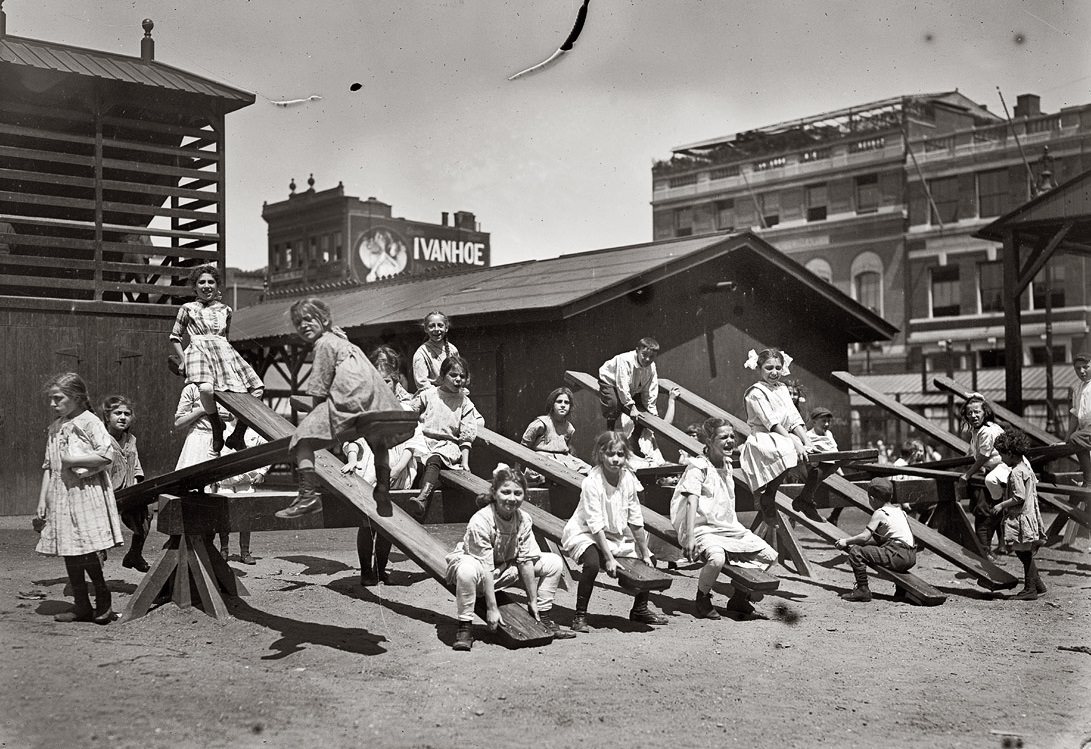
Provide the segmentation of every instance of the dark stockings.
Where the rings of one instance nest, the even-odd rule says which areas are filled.
[[[594,584],[603,564],[602,555],[597,546],[591,544],[581,556],[579,561],[582,566],[582,571],[577,590],[576,613],[586,613],[593,589]],[[647,607],[650,595],[647,591],[636,594],[633,607],[633,611],[644,611]]]

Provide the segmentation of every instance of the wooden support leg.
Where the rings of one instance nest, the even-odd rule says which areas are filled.
[[[210,558],[215,557],[222,559],[218,554],[208,554],[208,546],[203,537],[200,537],[202,542],[192,545],[192,552],[185,559],[193,578],[203,610],[208,615],[222,622],[228,618],[229,614],[218,584],[213,574]],[[191,536],[191,540],[199,538]],[[180,561],[179,567],[183,566]]]
[[[175,571],[173,587],[173,602],[181,609],[187,609],[191,607],[192,603],[189,573],[189,559],[192,554],[192,548],[189,542],[189,536],[180,536],[177,552],[178,560]]]
[[[224,594],[230,596],[250,596],[249,592],[242,583],[235,575],[231,568],[209,541],[203,537],[195,536],[189,536],[191,546],[200,546],[208,560],[210,569]]]
[[[1075,522],[1069,522],[1065,531],[1062,546],[1083,551],[1087,548],[1088,544],[1091,539],[1087,528]],[[1084,502],[1076,505],[1086,513],[1090,508],[1088,502]]]
[[[1046,534],[1047,543],[1060,536],[1064,530],[1066,525],[1069,521],[1069,518],[1063,514],[1058,514],[1057,516],[1047,529]]]
[[[776,531],[777,549],[780,556],[780,562],[783,566],[786,558],[790,558],[797,574],[813,578],[813,571],[805,555],[793,530],[789,524],[783,522],[783,516]]]
[[[131,597],[121,618],[123,622],[133,621],[146,615],[150,607],[165,587],[169,585],[178,562],[178,548],[181,537],[177,535],[171,535],[168,540],[163,552],[145,575]]]

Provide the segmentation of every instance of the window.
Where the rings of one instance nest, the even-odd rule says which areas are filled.
[[[763,223],[765,227],[773,227],[779,223],[779,193],[770,193],[759,196],[759,202],[761,206]]]
[[[1031,365],[1043,365],[1050,363],[1047,359],[1047,353],[1050,349],[1045,346],[1029,346],[1030,361]],[[1065,345],[1056,345],[1052,347],[1052,363],[1062,363],[1067,360]]]
[[[736,219],[735,214],[734,199],[729,199],[717,202],[715,207],[716,211],[716,226],[718,230],[731,230],[735,228],[735,223]]]
[[[870,175],[862,175],[855,178],[856,208],[856,213],[866,213],[877,212],[879,201],[878,175],[872,174]]]
[[[693,210],[691,206],[686,208],[680,208],[675,210],[675,236],[690,236],[693,232]]]
[[[331,238],[329,234],[325,234],[320,237],[320,251],[321,261],[327,264],[330,260],[330,242]]]
[[[931,271],[931,305],[932,317],[956,316],[961,314],[959,279],[959,267],[954,265],[934,267]]]
[[[1006,360],[1006,353],[1004,349],[988,349],[979,351],[980,357],[980,366],[983,368],[1004,368]]]
[[[732,177],[736,177],[740,175],[740,169],[739,165],[731,165],[710,170],[709,175],[709,180],[717,180]]]
[[[1007,169],[998,169],[977,174],[979,215],[981,218],[999,216],[1007,210],[1009,204],[1008,191],[1008,174]]]
[[[994,312],[1002,312],[1004,308],[1003,299],[1003,269],[1001,260],[994,262],[982,262],[978,264],[978,271],[980,302],[980,309],[981,313]]]
[[[285,257],[284,268],[289,269],[293,266],[293,262],[298,262],[298,259],[293,251],[293,247],[291,242],[287,242],[284,246]]]
[[[958,176],[930,180],[928,184],[935,207],[935,211],[932,215],[932,222],[937,223],[941,222],[945,224],[956,222],[959,218]]]
[[[696,184],[698,175],[694,174],[670,178],[669,185],[673,188]]]
[[[825,259],[819,258],[814,258],[806,263],[805,268],[824,281],[832,284],[832,269],[829,263]]]
[[[1050,274],[1048,278],[1049,284],[1049,294],[1051,306],[1056,308],[1065,306],[1065,266],[1061,264],[1046,266],[1035,278],[1032,283],[1032,303],[1034,309],[1046,309],[1046,303],[1047,273]]]
[[[818,185],[806,186],[807,222],[825,220],[827,217],[827,185],[825,183]]]
[[[335,231],[333,234],[333,257],[334,261],[339,261],[341,258],[341,253],[343,250],[341,236],[341,232]]]
[[[851,296],[861,304],[879,315],[883,315],[883,264],[881,258],[875,253],[870,251],[860,252],[853,261],[850,269],[851,287]]]
[[[312,264],[316,261],[317,257],[317,240],[313,235],[309,240],[309,250],[308,259]]]

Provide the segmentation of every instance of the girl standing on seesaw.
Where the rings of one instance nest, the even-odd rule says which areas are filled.
[[[438,386],[421,390],[415,395],[411,406],[419,415],[419,430],[423,438],[423,449],[417,448],[425,468],[420,490],[416,497],[409,500],[410,512],[420,521],[426,516],[429,498],[437,485],[442,467],[469,471],[469,451],[479,428],[485,422],[464,390],[470,378],[467,362],[456,355],[442,361],[439,371]]]
[[[986,495],[979,492],[971,494],[971,507],[975,521],[975,533],[986,556],[991,556],[990,544],[992,535],[1001,530],[992,512],[993,505],[1001,499],[1010,469],[1005,465],[995,447],[995,440],[1005,432],[995,421],[993,410],[987,400],[979,393],[971,393],[960,409],[962,418],[972,431],[968,453],[975,461],[959,478],[958,487],[967,492],[969,479],[980,470],[985,472]]]
[[[583,567],[578,586],[576,612],[570,628],[576,632],[587,632],[587,611],[595,580],[602,567],[611,578],[618,575],[617,558],[638,558],[653,567],[652,556],[647,544],[642,511],[638,494],[643,489],[635,475],[627,466],[631,453],[625,434],[608,430],[598,436],[593,449],[594,468],[582,483],[580,499],[574,514],[565,525],[561,539],[561,547],[568,557]],[[637,593],[629,617],[634,622],[657,625],[667,625],[668,619],[652,610],[649,604],[649,592]]]
[[[358,528],[357,548],[361,566],[361,586],[368,587],[388,582],[387,564],[392,542],[369,523]],[[414,448],[423,449],[423,441],[417,433],[412,438],[389,449],[390,475],[390,489],[409,489],[417,474],[417,461]],[[341,473],[356,475],[374,488],[377,484],[374,453],[363,437],[343,444],[342,450],[347,459]],[[382,358],[375,362],[377,371],[406,411],[412,411],[412,398],[400,386],[397,368],[388,360]]]
[[[701,426],[700,441],[705,445],[704,456],[689,459],[685,470],[674,492],[670,507],[670,518],[686,556],[691,560],[704,562],[698,581],[695,608],[696,618],[721,619],[711,600],[712,586],[725,564],[765,570],[777,561],[778,555],[768,544],[741,524],[736,517],[734,483],[731,474],[730,452],[735,447],[733,428],[722,419],[708,418]],[[743,615],[750,615],[755,611],[746,593],[736,590],[727,603],[727,609]]]
[[[459,355],[458,349],[447,339],[451,327],[449,318],[440,311],[431,311],[424,319],[422,324],[428,338],[416,351],[412,359],[412,372],[415,386],[418,392],[438,385],[441,365],[448,358]]]
[[[573,391],[566,387],[560,387],[552,390],[547,398],[547,414],[538,417],[527,426],[521,441],[523,445],[545,455],[567,467],[585,476],[590,472],[591,466],[571,453],[571,442],[576,431],[569,419],[574,399]]]
[[[1003,536],[1012,547],[1024,568],[1024,588],[1010,600],[1034,600],[1048,591],[1042,581],[1034,560],[1035,551],[1045,542],[1045,533],[1037,497],[1037,480],[1029,462],[1025,457],[1030,442],[1022,431],[1009,429],[996,438],[995,445],[1004,463],[1010,470],[1002,500],[992,508],[993,516],[1003,523]]]
[[[776,494],[788,471],[805,460],[813,448],[805,430],[804,422],[792,400],[789,390],[781,379],[788,374],[792,358],[777,348],[769,348],[758,353],[751,349],[744,366],[749,369],[758,369],[759,380],[744,393],[748,421],[751,431],[740,452],[741,468],[766,523],[771,528],[775,528],[778,522],[775,506]],[[822,521],[811,497],[801,493],[792,503],[792,508],[817,521]]]
[[[137,439],[131,432],[134,415],[132,402],[124,395],[111,395],[101,403],[101,415],[109,436],[112,452],[109,473],[112,487],[115,492],[133,485],[143,480],[144,476],[137,448]],[[152,514],[150,504],[119,513],[121,522],[132,531],[132,539],[130,548],[122,560],[122,567],[146,572],[151,568],[141,554],[150,529]]]
[[[541,551],[533,533],[531,516],[519,509],[527,493],[526,481],[521,471],[515,471],[500,463],[494,471],[489,493],[478,498],[479,505],[485,505],[470,518],[463,539],[447,557],[447,582],[455,586],[458,627],[453,650],[470,651],[473,641],[472,623],[477,595],[484,596],[487,624],[490,631],[503,624],[495,594],[498,590],[520,583],[526,592],[528,612],[553,632],[555,638],[564,639],[575,637],[572,632],[562,631],[550,616],[554,598],[563,573],[563,561],[558,555]]]
[[[42,482],[35,516],[44,523],[36,549],[41,554],[63,557],[75,603],[74,611],[57,614],[54,619],[59,622],[90,621],[106,625],[115,618],[110,591],[105,581],[99,553],[124,543],[120,522],[109,476],[112,446],[106,427],[91,411],[86,384],[77,373],[65,373],[48,380],[45,390],[49,405],[56,418],[49,426]],[[85,575],[89,576],[95,592],[95,608],[91,607]]]
[[[212,452],[219,453],[226,444],[235,450],[243,450],[246,425],[239,421],[226,443],[224,439],[225,424],[216,407],[214,392],[248,392],[259,398],[263,391],[263,383],[252,368],[231,345],[227,338],[232,311],[230,307],[220,301],[220,275],[213,265],[202,265],[194,269],[189,280],[197,295],[196,301],[184,303],[179,310],[174,327],[169,337],[176,357],[181,361],[187,384],[195,384],[198,388],[202,407],[209,420],[212,433]],[[182,346],[183,334],[189,337],[189,345],[183,350]]]
[[[290,443],[290,451],[297,469],[299,492],[292,504],[276,513],[278,517],[289,519],[320,510],[321,504],[318,481],[314,465],[315,451],[357,436],[355,421],[362,413],[403,410],[390,388],[359,348],[348,340],[344,331],[334,325],[329,307],[318,298],[307,298],[296,301],[290,308],[291,319],[300,337],[313,347],[313,363],[306,390],[314,399],[314,407],[297,426]],[[389,496],[390,474],[388,444],[399,442],[409,435],[364,435],[374,454],[376,481],[373,494],[379,515],[389,516],[392,512]]]

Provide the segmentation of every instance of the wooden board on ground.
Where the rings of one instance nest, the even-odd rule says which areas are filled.
[[[446,556],[449,550],[437,541],[418,523],[403,510],[395,505],[390,516],[379,515],[369,486],[356,476],[341,474],[343,463],[327,450],[320,450],[315,455],[315,472],[325,490],[352,504],[389,538],[394,544],[425,571],[446,587]],[[217,392],[216,396],[219,402],[266,439],[274,440],[290,436],[294,430],[292,424],[260,401],[246,394]],[[524,607],[514,604],[507,604],[501,608],[506,625],[500,629],[510,645],[521,646],[542,645],[552,641],[552,632],[531,617]]]
[[[1010,588],[1016,584],[1016,579],[1004,570],[974,554],[912,518],[909,518],[911,528],[916,539],[933,552],[973,575],[987,587]],[[825,478],[824,485],[870,515],[872,511],[865,490],[855,486],[844,477],[835,474]],[[682,393],[679,399],[701,411],[700,403],[712,407],[705,413],[728,421],[738,433],[746,437],[750,435],[750,427],[746,422],[723,409],[691,393],[686,388],[680,388]],[[814,523],[797,513],[796,519],[810,529]]]
[[[118,491],[115,496],[119,512],[157,502],[159,494],[182,492],[199,489],[204,486],[237,475],[268,466],[286,457],[290,438],[285,436],[266,443],[154,477],[147,478],[142,482]],[[247,394],[240,394],[260,403]]]

